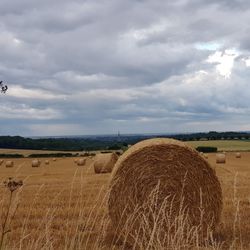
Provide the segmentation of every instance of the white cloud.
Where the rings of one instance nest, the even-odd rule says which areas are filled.
[[[234,61],[235,59],[239,54],[240,53],[233,49],[228,49],[224,51],[216,51],[214,54],[210,55],[207,61],[210,63],[214,63],[216,64],[216,68],[219,73],[220,74],[226,78],[230,78],[232,70],[234,65]]]
[[[12,97],[21,98],[33,99],[40,100],[49,100],[62,99],[66,99],[66,95],[63,95],[59,93],[54,93],[47,91],[39,89],[30,89],[24,88],[21,86],[16,85],[12,85],[8,92],[8,95]]]
[[[14,106],[9,105],[1,106],[0,118],[3,119],[12,119],[19,120],[17,119],[34,120],[48,120],[61,118],[63,117],[61,113],[51,108],[40,109],[36,109],[23,104],[24,105]]]
[[[247,67],[250,67],[250,58],[246,58],[248,59],[244,59],[244,61]]]

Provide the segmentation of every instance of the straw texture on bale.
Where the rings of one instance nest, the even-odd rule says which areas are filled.
[[[83,159],[79,159],[77,162],[77,165],[80,166],[84,166],[86,162],[86,160],[84,157]]]
[[[32,161],[32,167],[39,167],[40,165],[40,161],[36,159]]]
[[[118,156],[116,153],[106,153],[104,154],[98,154],[95,156],[94,165],[94,169],[95,173],[111,173],[113,168],[119,157]]]
[[[161,138],[144,140],[136,144],[126,151],[119,159],[115,165],[111,177],[108,207],[111,223],[117,231],[119,235],[126,238],[128,242],[133,243],[133,240],[138,237],[138,233],[141,229],[142,221],[148,221],[147,227],[153,232],[153,219],[155,217],[152,211],[159,211],[163,209],[163,218],[170,214],[170,221],[174,221],[183,206],[188,218],[188,225],[199,227],[202,220],[202,232],[206,232],[208,228],[215,229],[220,220],[222,205],[222,194],[221,187],[214,170],[210,167],[209,163],[195,150],[182,142],[171,139]],[[167,223],[162,223],[160,226],[164,236],[168,231]],[[158,189],[155,201],[151,208],[152,200],[152,193],[156,188]],[[134,218],[130,228],[124,226],[130,218]],[[140,207],[144,214],[140,216]],[[138,210],[138,216],[132,216]],[[204,212],[201,220],[201,210]]]
[[[12,161],[6,161],[6,167],[13,167],[14,166],[14,162]]]
[[[216,155],[216,163],[221,164],[227,163],[226,162],[226,158],[225,154],[220,154],[222,153]]]
[[[45,160],[45,164],[48,165],[49,165],[49,160]]]
[[[237,152],[236,154],[236,158],[241,158],[241,153]]]

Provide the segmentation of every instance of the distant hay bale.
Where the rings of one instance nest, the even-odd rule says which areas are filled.
[[[133,244],[135,239],[150,239],[155,228],[160,231],[155,232],[162,240],[165,239],[167,233],[172,232],[173,226],[182,209],[187,219],[186,223],[191,227],[196,226],[204,237],[209,229],[215,229],[220,220],[222,208],[222,192],[221,187],[215,172],[204,158],[195,150],[182,142],[171,139],[161,138],[142,141],[136,144],[126,151],[119,159],[115,165],[111,176],[110,189],[108,204],[108,208],[112,226],[117,231],[119,236],[125,237],[129,243]],[[161,222],[155,222],[153,218],[157,218],[157,213],[160,213]],[[202,209],[203,215],[200,214]]]
[[[241,153],[239,152],[236,153],[236,158],[241,158]]]
[[[77,165],[80,166],[84,166],[86,162],[86,158],[81,158],[83,159],[79,159],[77,162]]]
[[[118,159],[119,158],[117,154],[113,153],[107,153],[103,154],[101,153],[96,155],[94,161],[94,169],[95,173],[99,174],[100,173],[111,173],[114,166]]]
[[[11,161],[6,161],[6,167],[9,168],[14,167],[14,162],[10,160]]]
[[[78,163],[78,159],[74,159],[74,163]]]
[[[226,162],[226,157],[224,153],[219,153],[221,154],[217,154],[216,157],[216,163],[221,164],[225,164]]]
[[[207,159],[208,159],[208,155],[207,154],[203,154],[204,158]]]
[[[5,161],[1,159],[0,159],[0,165],[3,165],[1,164]]]
[[[39,167],[40,165],[40,161],[36,159],[32,161],[32,167]]]
[[[53,161],[56,161],[58,159],[54,158],[53,157]]]
[[[48,165],[49,165],[50,161],[49,163],[49,160],[45,160],[45,164]]]

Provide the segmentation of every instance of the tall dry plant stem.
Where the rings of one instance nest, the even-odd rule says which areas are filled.
[[[11,206],[12,208],[13,195],[14,191],[15,191],[24,184],[23,183],[22,181],[16,181],[11,178],[8,179],[8,180],[4,182],[4,185],[10,192],[9,198],[7,206],[7,211],[2,224],[2,229],[0,237],[0,250],[2,250],[5,237],[5,235],[12,231],[9,229],[7,229],[8,225],[8,220],[9,222],[9,226],[11,223],[11,219],[13,219],[16,209],[13,214],[13,215],[9,221]]]
[[[13,194],[13,192],[10,192],[9,200],[7,208],[7,212],[5,216],[4,221],[2,225],[2,229],[0,241],[0,250],[2,250],[3,245],[4,237],[7,233],[11,231],[9,228],[7,231],[6,227],[7,229],[7,223],[9,216],[12,200]]]

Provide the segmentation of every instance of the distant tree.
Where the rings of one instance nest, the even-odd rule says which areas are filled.
[[[121,149],[121,146],[117,144],[114,144],[106,148],[109,150],[117,150]]]
[[[197,151],[205,153],[217,152],[217,147],[202,146],[198,146],[196,149]]]

